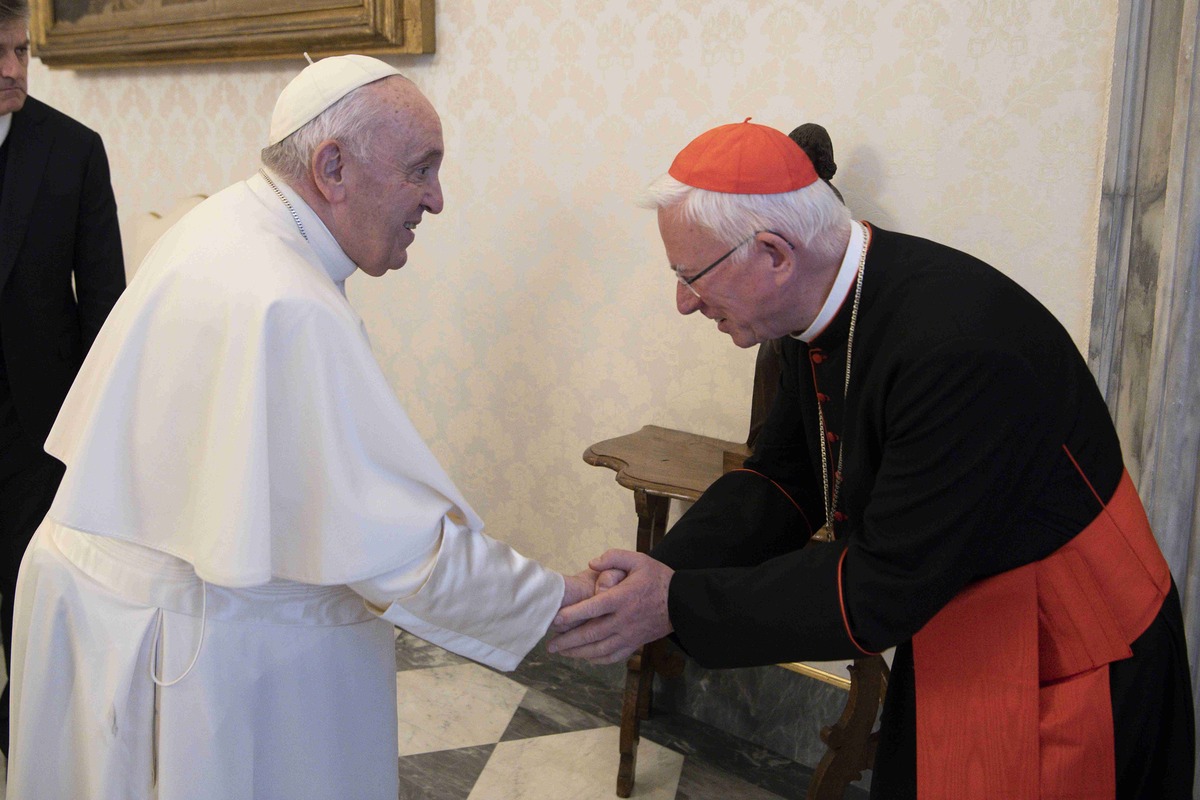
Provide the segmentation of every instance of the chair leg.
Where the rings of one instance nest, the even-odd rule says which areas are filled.
[[[653,676],[656,671],[673,678],[682,671],[682,657],[677,653],[669,654],[662,640],[643,645],[627,662],[627,671],[621,718],[619,751],[620,757],[617,780],[617,797],[627,798],[631,796],[635,778],[637,748],[640,736],[640,721],[649,717],[651,707]],[[665,534],[670,498],[650,494],[643,489],[634,489],[634,497],[638,523],[636,546],[639,552],[648,553]]]
[[[619,739],[619,761],[616,791],[617,797],[626,798],[631,796],[635,780],[637,749],[640,736],[640,721],[643,717],[643,704],[648,705],[649,688],[652,682],[652,668],[644,657],[646,648],[642,647],[627,661],[627,673],[622,708]]]
[[[861,777],[863,771],[872,767],[878,736],[872,732],[885,681],[886,664],[880,655],[857,659],[850,668],[851,684],[847,701],[840,718],[834,725],[823,727],[821,737],[828,747],[815,772],[806,796],[808,800],[841,800],[849,783]]]

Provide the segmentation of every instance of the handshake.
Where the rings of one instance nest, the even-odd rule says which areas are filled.
[[[548,652],[601,664],[614,663],[625,660],[642,645],[672,633],[667,604],[669,583],[674,572],[671,568],[643,553],[613,549],[588,563],[590,567],[573,576],[564,576],[566,585],[561,607],[549,629],[556,634],[547,644]]]

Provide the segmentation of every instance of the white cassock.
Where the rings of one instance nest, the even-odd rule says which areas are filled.
[[[299,225],[260,174],[206,200],[165,235],[147,257],[90,351],[45,447],[68,466],[59,493],[25,556],[15,600],[9,800],[84,798],[95,800],[263,798],[397,798],[394,623],[431,642],[499,669],[512,669],[543,635],[563,596],[563,578],[482,533],[482,524],[418,436],[374,360],[360,319],[343,296],[342,283],[356,268],[312,210],[276,178],[299,217]]]

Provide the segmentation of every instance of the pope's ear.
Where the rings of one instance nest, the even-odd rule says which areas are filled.
[[[327,202],[334,203],[344,198],[345,188],[344,172],[345,164],[341,147],[335,140],[325,140],[319,144],[313,153],[310,165],[311,175],[318,190]]]

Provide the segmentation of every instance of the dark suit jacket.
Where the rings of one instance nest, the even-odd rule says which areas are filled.
[[[8,158],[0,207],[0,338],[14,405],[21,428],[38,447],[44,441],[86,353],[125,285],[122,250],[107,157],[99,134],[29,96],[21,111],[14,113],[8,141]]]

